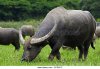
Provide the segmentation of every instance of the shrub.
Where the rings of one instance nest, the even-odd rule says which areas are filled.
[[[68,0],[0,0],[0,20],[20,20],[32,17],[43,16],[47,14],[50,10],[58,6],[63,6],[67,8],[76,9],[77,9],[78,5],[78,1],[80,0],[77,1],[77,0],[72,1]]]

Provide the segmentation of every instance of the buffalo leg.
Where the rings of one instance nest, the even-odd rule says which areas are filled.
[[[20,43],[18,42],[14,42],[11,44],[15,46],[15,50],[19,50],[20,46]]]
[[[85,44],[84,47],[84,58],[85,60],[88,54],[89,44]]]
[[[95,43],[91,42],[91,46],[94,50],[95,49],[94,44]]]
[[[56,55],[56,57],[59,61],[61,57],[60,54],[59,50],[61,46],[59,46],[59,43],[54,45],[53,47],[53,43],[51,43],[50,46],[52,50],[49,56],[49,59],[52,60],[53,60]]]
[[[55,58],[54,57],[50,52],[50,54],[48,58],[49,59],[51,60]],[[51,49],[53,49],[54,44],[52,43],[48,44],[50,45]]]
[[[56,57],[59,61],[61,58],[60,54],[59,49],[56,54]]]
[[[78,45],[79,53],[79,60],[82,59],[83,51],[83,46],[81,44],[79,47]]]

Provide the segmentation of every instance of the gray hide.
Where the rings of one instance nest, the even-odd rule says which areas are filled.
[[[100,26],[100,22],[96,22],[96,26]]]
[[[30,36],[31,38],[34,34],[34,29],[32,25],[23,25],[20,30],[22,31],[22,34],[25,39],[25,36]]]
[[[99,39],[100,35],[100,26],[97,26],[96,29],[95,34]]]
[[[51,60],[55,59],[53,58],[55,57],[59,60],[61,59],[59,50],[63,44],[65,46],[73,47],[77,46],[79,50],[79,59],[82,59],[83,54],[84,55],[84,59],[86,59],[88,52],[89,47],[92,41],[96,26],[96,24],[95,20],[92,15],[88,11],[86,12],[79,10],[66,10],[66,9],[62,7],[58,7],[56,8],[55,8],[48,13],[44,19],[39,27],[38,31],[36,32],[34,36],[33,36],[28,40],[24,42],[24,50],[22,58],[22,60],[29,61],[31,61],[36,58],[36,56],[40,53],[41,49],[47,45],[48,44],[50,45],[51,49],[52,49],[50,54],[48,58]],[[22,35],[20,32],[20,37],[22,37]]]
[[[18,50],[20,47],[19,38],[19,34],[18,30],[17,30],[13,28],[0,28],[0,44],[3,45],[7,45],[12,44],[15,48],[16,49]]]

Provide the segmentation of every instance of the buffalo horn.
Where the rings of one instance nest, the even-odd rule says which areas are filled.
[[[52,36],[56,29],[57,25],[56,22],[55,24],[51,31],[46,35],[40,38],[32,38],[30,42],[32,44],[34,44],[42,42],[49,38],[51,36]]]
[[[19,37],[22,44],[24,45],[25,41],[22,35],[22,31],[20,29],[19,31]]]

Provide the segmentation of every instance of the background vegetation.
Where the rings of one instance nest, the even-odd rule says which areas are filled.
[[[80,3],[81,9],[83,10],[87,10],[91,12],[95,18],[100,18],[100,7],[99,3],[100,5],[100,0],[81,0]]]
[[[30,18],[44,16],[52,9],[58,6],[63,6],[67,9],[78,9],[87,10],[91,12],[96,18],[99,18],[100,16],[99,11],[100,13],[100,7],[99,3],[100,5],[100,0],[0,0],[0,20],[20,20]]]
[[[78,9],[87,10],[91,12],[97,21],[100,21],[100,0],[0,0],[0,26],[5,28],[8,27],[10,28],[11,27],[18,29],[23,25],[27,25],[30,24],[34,26],[36,30],[46,14],[52,9],[58,6],[63,6],[67,9]],[[100,45],[100,39],[97,39],[95,44],[96,48],[94,51],[90,46],[88,57],[86,61],[78,61],[78,50],[67,50],[69,49],[64,50],[61,48],[60,50],[62,59],[59,61],[56,59],[52,60],[54,61],[49,61],[47,58],[51,50],[48,44],[45,48],[43,48],[41,52],[34,61],[30,62],[22,62],[20,61],[23,51],[23,47],[21,44],[21,49],[19,51],[15,51],[14,53],[14,49],[13,45],[9,45],[5,46],[6,45],[0,45],[0,65],[3,66],[9,66],[7,65],[13,66],[11,65],[18,66],[26,65],[31,66],[45,66],[49,65],[58,66],[56,65],[63,66],[70,66],[74,65],[83,66],[83,65],[88,66],[99,66],[100,64]],[[27,36],[26,40],[28,38]]]
[[[52,9],[58,6],[63,6],[67,9],[78,9],[87,10],[91,12],[95,17],[95,18],[99,18],[100,16],[99,11],[100,13],[100,7],[99,3],[100,5],[100,0],[0,0],[0,20],[20,20],[30,18],[36,17],[35,18],[40,16],[44,16]]]

